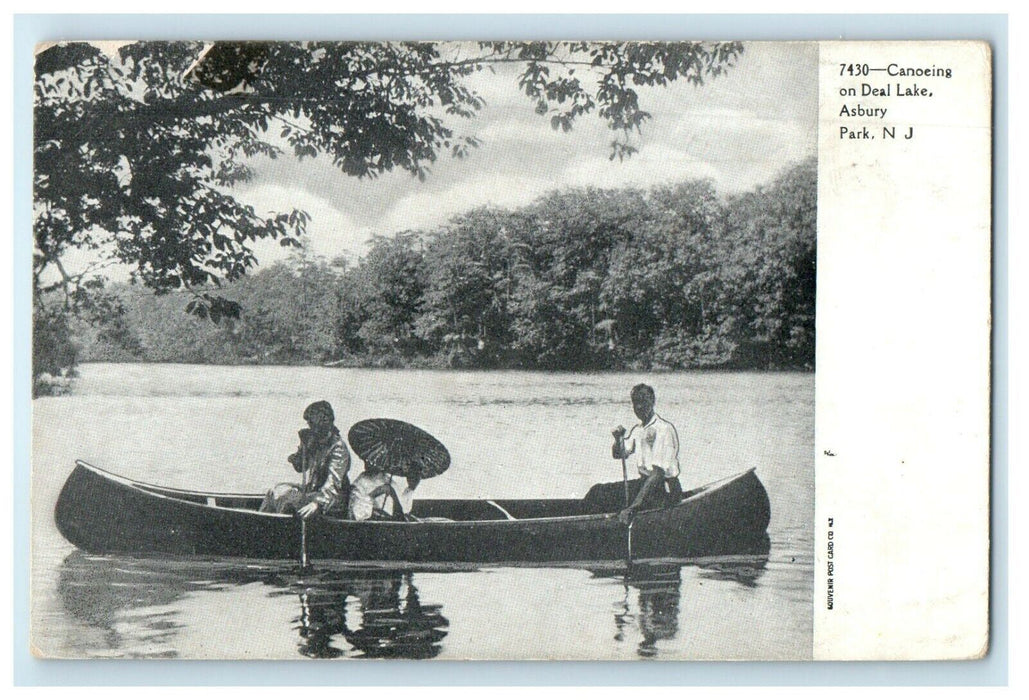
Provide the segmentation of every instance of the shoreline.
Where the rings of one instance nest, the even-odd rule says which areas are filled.
[[[91,360],[78,363],[79,368],[91,365],[155,365],[193,367],[248,368],[277,368],[353,370],[402,371],[421,371],[467,373],[520,373],[597,375],[643,373],[663,374],[686,373],[743,373],[766,374],[786,373],[803,374],[815,374],[815,368],[797,368],[793,367],[773,368],[737,367],[646,368],[566,369],[503,367],[489,368],[449,367],[415,364],[400,366],[381,366],[369,364],[340,365],[276,363],[214,363],[136,360],[128,361]]]

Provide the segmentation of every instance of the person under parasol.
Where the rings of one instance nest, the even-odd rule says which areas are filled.
[[[440,475],[450,466],[450,455],[442,444],[426,432],[408,423],[392,419],[378,418],[361,421],[352,426],[348,434],[348,441],[353,449],[365,462],[365,471],[354,480],[350,493],[349,518],[355,520],[412,520],[413,493],[422,479]],[[398,491],[393,480],[394,476],[406,477],[406,487]]]

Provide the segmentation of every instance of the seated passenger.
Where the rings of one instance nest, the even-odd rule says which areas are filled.
[[[364,472],[356,478],[351,486],[349,501],[349,518],[356,521],[373,520],[386,520],[403,519],[403,510],[392,484],[392,477],[373,464],[367,463]]]
[[[308,406],[303,415],[310,428],[299,430],[300,445],[296,453],[287,457],[295,471],[302,475],[303,484],[285,483],[279,484],[268,491],[260,507],[261,512],[284,513],[296,512],[306,519],[318,512],[342,515],[346,507],[349,482],[347,475],[350,464],[349,450],[342,436],[334,424],[334,415],[331,405],[325,401],[318,401]]]
[[[393,487],[396,494],[398,503],[400,507],[403,519],[410,521],[417,521],[418,519],[411,514],[414,498],[414,492],[421,480],[420,475],[411,475],[406,478],[407,486],[400,492],[395,491],[396,487],[395,484]]]

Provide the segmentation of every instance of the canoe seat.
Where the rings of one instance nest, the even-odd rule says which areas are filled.
[[[418,518],[418,522],[454,522],[453,519],[444,517],[422,517]]]
[[[518,520],[513,516],[505,509],[494,501],[488,500],[485,502],[492,506],[501,512],[505,516],[507,520]]]

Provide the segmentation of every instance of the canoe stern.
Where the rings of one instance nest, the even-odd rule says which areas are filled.
[[[675,556],[687,558],[737,554],[767,554],[771,545],[767,532],[771,514],[768,493],[753,469],[740,476],[703,492],[675,507],[640,513],[633,525],[633,557],[638,558],[662,557],[671,553]]]

